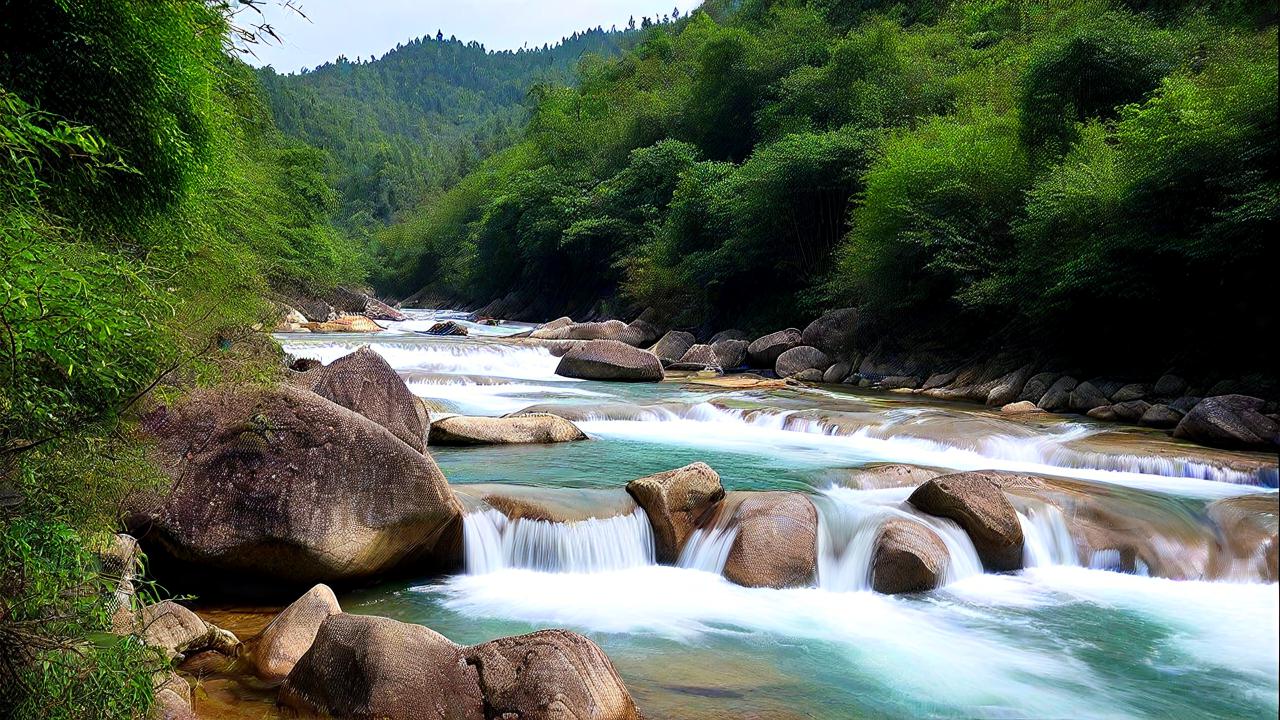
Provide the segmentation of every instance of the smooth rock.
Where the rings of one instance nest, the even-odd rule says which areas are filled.
[[[695,344],[690,347],[679,360],[679,365],[708,367],[711,368],[721,368],[720,358],[710,345],[700,344]]]
[[[1118,419],[1127,422],[1137,422],[1150,408],[1152,404],[1140,399],[1116,403],[1110,407]]]
[[[872,566],[872,588],[878,592],[889,594],[924,592],[935,589],[945,575],[949,557],[945,544],[933,530],[922,523],[900,518],[891,518],[882,525],[873,553]]]
[[[469,330],[464,326],[454,321],[437,322],[425,331],[424,334],[436,336],[469,336]]]
[[[1068,408],[1070,404],[1072,391],[1077,387],[1078,382],[1070,376],[1062,376],[1057,379],[1037,402],[1039,408],[1052,412],[1059,412]]]
[[[664,335],[649,349],[662,360],[673,362],[679,361],[696,341],[692,334],[684,331],[672,330]]]
[[[1160,404],[1154,404],[1147,409],[1139,420],[1139,424],[1150,427],[1165,429],[1174,428],[1182,418],[1183,414],[1166,405]]]
[[[234,658],[239,652],[240,642],[235,635],[202,620],[191,610],[172,601],[166,600],[141,608],[141,636],[144,643],[161,650],[171,661],[202,650],[212,650]]]
[[[430,446],[518,444],[542,444],[586,440],[587,436],[572,422],[562,417],[547,413],[534,413],[491,417],[452,415],[435,420],[430,426]]]
[[[727,371],[739,368],[746,364],[748,357],[747,351],[749,343],[745,340],[730,338],[725,338],[715,341],[710,344],[719,361],[719,366]]]
[[[356,412],[379,424],[414,449],[423,452],[427,444],[427,428],[429,420],[422,411],[416,397],[386,360],[368,346],[364,346],[320,369],[312,390],[318,395]]]
[[[1176,375],[1170,374],[1166,374],[1159,378],[1152,388],[1152,392],[1155,396],[1163,398],[1174,398],[1179,396],[1187,389],[1187,384],[1184,379]]]
[[[747,341],[749,345],[751,338],[744,332],[737,329],[727,329],[716,333],[708,340],[706,344],[713,345],[724,340]]]
[[[1111,404],[1106,394],[1090,382],[1086,381],[1078,385],[1071,391],[1068,406],[1071,410],[1081,413],[1085,413],[1094,408]]]
[[[584,379],[614,381],[653,382],[662,380],[664,376],[661,364],[656,355],[615,340],[596,340],[569,349],[561,358],[555,373],[562,376]]]
[[[817,348],[805,345],[801,345],[784,351],[776,360],[775,371],[779,377],[790,377],[803,371],[813,369],[819,372],[819,381],[822,373],[832,364],[827,355]]]
[[[908,502],[923,512],[956,521],[970,537],[986,569],[995,572],[1017,570],[1022,568],[1024,538],[1019,520],[1012,505],[997,484],[982,473],[967,472],[942,476],[925,482],[908,497]]]
[[[1143,399],[1149,394],[1149,390],[1145,385],[1137,383],[1131,383],[1125,385],[1110,396],[1113,403],[1123,403]]]
[[[1049,372],[1042,372],[1031,376],[1024,385],[1018,396],[1018,401],[1028,401],[1034,403],[1038,402],[1049,390],[1052,385],[1057,381],[1059,376],[1055,373]]]
[[[317,584],[279,613],[259,635],[248,643],[251,648],[249,655],[250,661],[258,677],[272,684],[282,683],[303,655],[309,650],[315,639],[321,625],[328,617],[342,612],[336,597],[327,585]]]
[[[1206,398],[1196,405],[1180,420],[1173,433],[1175,437],[1217,447],[1274,450],[1280,443],[1280,424],[1262,413],[1266,404],[1262,399],[1241,395],[1223,395]]]
[[[1001,407],[1000,412],[1006,414],[1017,414],[1040,413],[1044,412],[1033,402],[1026,400],[1016,402],[1007,404]]]
[[[816,383],[822,382],[824,377],[824,372],[815,368],[809,368],[789,376],[790,379],[796,381]]]
[[[724,569],[724,576],[732,582],[748,587],[766,587],[779,588],[808,586],[814,580],[816,568],[817,514],[811,501],[802,493],[773,491],[752,493],[742,500],[734,513],[738,530]]]
[[[920,378],[915,376],[887,376],[879,380],[875,385],[880,388],[885,390],[908,389],[914,389],[919,388],[922,382]]]
[[[1115,421],[1119,419],[1113,406],[1107,405],[1096,407],[1091,409],[1085,413],[1090,418],[1102,421]]]
[[[779,356],[786,351],[801,344],[801,332],[793,327],[759,337],[748,345],[748,357],[753,367],[768,368],[774,368]]]
[[[853,308],[843,308],[830,311],[811,322],[801,333],[801,344],[816,347],[830,357],[835,357],[845,355],[854,350],[856,334],[858,330],[859,312]]]
[[[822,381],[826,383],[833,384],[838,383],[845,379],[852,371],[852,365],[847,362],[842,361],[832,364],[823,374]]]

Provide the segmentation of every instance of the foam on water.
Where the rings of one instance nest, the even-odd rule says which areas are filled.
[[[700,528],[695,530],[688,539],[676,563],[678,567],[713,573],[717,575],[722,574],[730,551],[738,531],[736,526],[716,526],[708,529]]]
[[[397,370],[410,370],[453,375],[485,375],[502,378],[572,383],[577,381],[554,374],[560,360],[543,347],[505,344],[456,338],[433,338],[393,340],[374,338],[344,340],[316,339],[286,334],[281,341],[284,350],[296,357],[314,358],[327,365],[367,344]]]
[[[523,518],[511,520],[493,508],[464,516],[464,561],[467,574],[487,574],[510,568],[529,569],[552,573],[594,573],[654,564],[655,546],[651,527],[643,509],[637,508],[631,514],[602,519],[593,518],[574,522],[553,522]]]
[[[410,380],[406,383],[412,393],[421,397],[443,401],[456,411],[467,414],[502,415],[520,410],[532,404],[563,397],[608,397],[603,394],[573,387],[571,383],[541,384],[510,382],[478,383],[464,379],[451,381],[445,377],[429,380]]]
[[[1079,566],[1079,553],[1076,542],[1071,535],[1062,512],[1056,506],[1041,502],[1029,502],[1025,512],[1017,512],[1024,538],[1024,567],[1040,567],[1056,565]]]

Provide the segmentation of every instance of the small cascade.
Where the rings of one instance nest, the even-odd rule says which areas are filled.
[[[678,567],[722,574],[730,551],[737,534],[737,526],[728,527],[716,526],[706,529],[700,528],[694,531],[687,541],[676,563]]]
[[[832,488],[825,493],[826,502],[819,503],[818,569],[818,587],[833,591],[871,590],[872,584],[871,574],[876,542],[885,521],[895,518],[926,525],[937,534],[947,549],[949,558],[942,585],[982,573],[982,564],[968,535],[954,522],[918,512],[903,502],[912,488],[893,488],[882,490],[854,490],[843,488]]]
[[[501,378],[563,382],[578,382],[555,374],[559,359],[544,347],[509,344],[482,340],[429,338],[425,336],[393,340],[363,341],[323,339],[289,335],[282,337],[281,344],[285,351],[296,357],[316,359],[327,365],[367,344],[398,371],[411,370],[450,375],[480,375]]]
[[[594,518],[573,522],[555,522],[522,518],[511,520],[492,508],[464,516],[464,549],[465,571],[469,574],[482,574],[504,569],[515,568],[557,573],[588,573],[622,569],[655,564],[654,538],[650,524],[643,510],[638,508],[631,514],[602,519]]]
[[[1046,503],[1034,503],[1027,506],[1025,512],[1017,512],[1024,538],[1024,567],[1040,567],[1054,565],[1079,566],[1080,562],[1076,544],[1068,529],[1064,516],[1056,506]]]

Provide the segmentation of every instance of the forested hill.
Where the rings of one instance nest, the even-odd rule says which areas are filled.
[[[583,56],[613,57],[635,38],[636,31],[611,31],[598,27],[566,37],[557,45],[518,51],[489,51],[482,44],[433,35],[410,40],[376,59],[339,59],[297,74],[280,75],[268,67],[259,71],[277,126],[287,134],[332,153],[330,177],[341,198],[340,220],[352,230],[388,223],[403,209],[417,205],[430,193],[450,186],[479,160],[517,139],[527,117],[526,100],[533,86],[569,84]]]
[[[411,218],[378,234],[380,287],[391,294],[480,303],[504,297],[532,320],[593,309],[620,316],[650,306],[686,328],[768,330],[804,323],[823,309],[856,305],[869,325],[909,346],[993,351],[992,342],[1106,366],[1201,362],[1221,371],[1268,368],[1271,360],[1249,340],[1274,333],[1272,276],[1277,258],[1271,238],[1280,220],[1277,132],[1277,54],[1274,4],[1222,1],[1021,0],[745,0],[708,3],[680,22],[655,28],[619,60],[586,68],[578,86],[543,94],[519,144],[495,156]]]

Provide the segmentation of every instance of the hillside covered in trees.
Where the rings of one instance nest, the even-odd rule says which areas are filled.
[[[1277,52],[1274,8],[1252,3],[1148,3],[1132,0],[859,2],[748,0],[741,3],[712,2],[675,24],[650,29],[638,45],[614,62],[585,65],[579,85],[544,91],[518,144],[489,158],[448,192],[377,235],[379,287],[401,297],[478,304],[507,295],[533,320],[592,309],[618,315],[652,306],[686,327],[770,330],[801,322],[823,308],[855,305],[907,344],[1020,346],[1118,365],[1213,362],[1222,372],[1259,372],[1268,362],[1252,339],[1272,335],[1268,278],[1277,258],[1269,238],[1277,227]]]
[[[276,124],[286,134],[332,154],[326,173],[341,199],[339,217],[345,227],[357,231],[391,222],[401,211],[418,206],[427,197],[451,186],[480,160],[518,140],[526,118],[530,89],[571,84],[578,63],[586,57],[616,57],[638,32],[597,28],[574,33],[556,45],[517,51],[488,51],[482,44],[437,34],[412,39],[376,59],[343,58],[297,74],[280,75],[268,67],[259,71]]]

